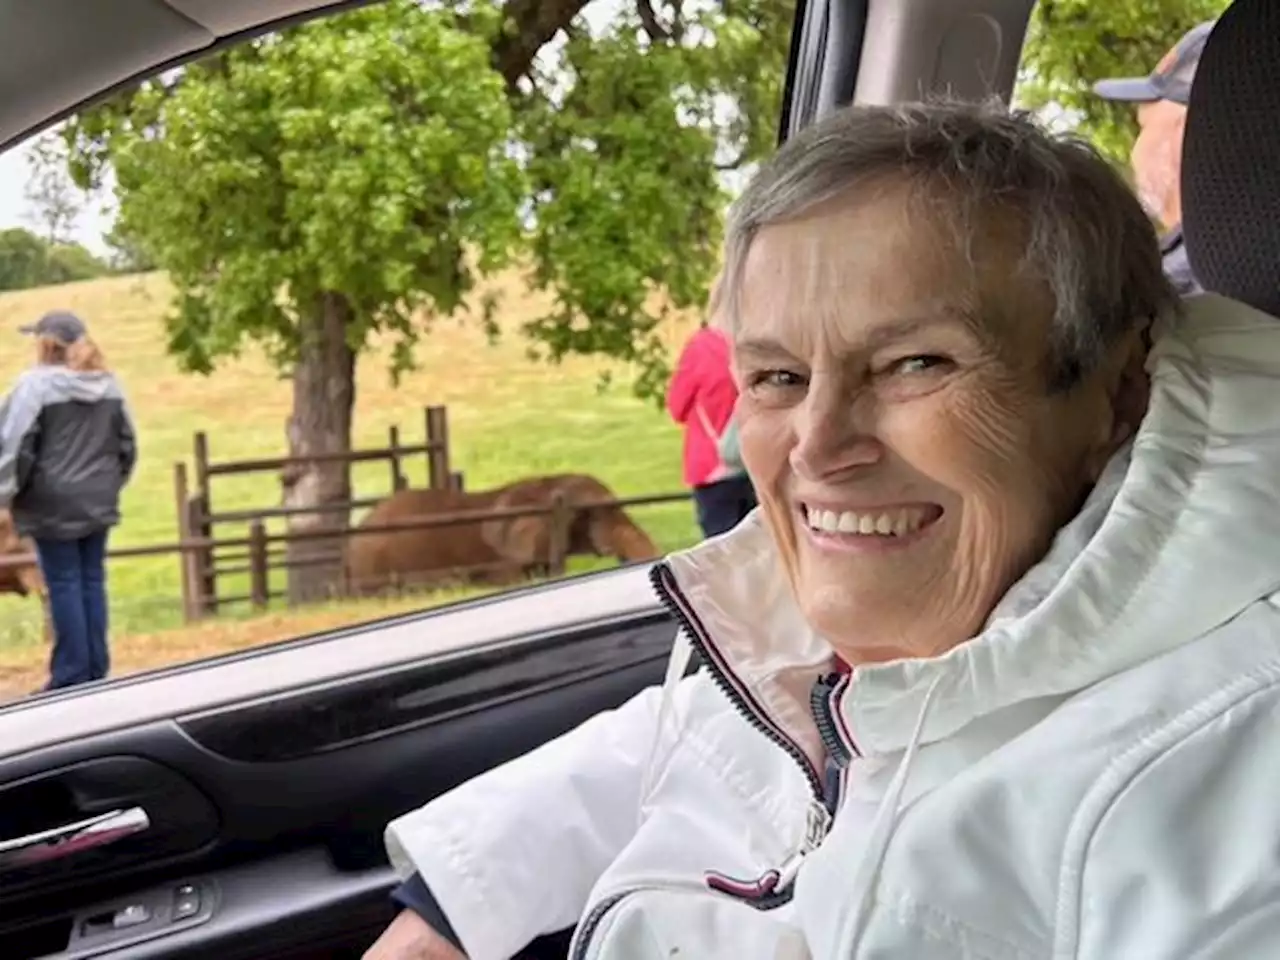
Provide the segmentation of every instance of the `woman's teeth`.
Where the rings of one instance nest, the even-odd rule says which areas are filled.
[[[804,507],[806,522],[811,529],[826,533],[891,536],[902,536],[920,529],[926,518],[926,511],[922,508],[897,508],[887,511],[877,512],[836,511]]]

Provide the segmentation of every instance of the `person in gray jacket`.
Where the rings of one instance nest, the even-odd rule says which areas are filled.
[[[21,375],[0,408],[0,506],[9,508],[18,532],[34,540],[47,588],[54,634],[48,690],[104,678],[109,668],[105,557],[109,530],[120,521],[119,497],[137,462],[135,432],[121,389],[79,317],[59,310],[20,331],[36,338],[37,363]]]

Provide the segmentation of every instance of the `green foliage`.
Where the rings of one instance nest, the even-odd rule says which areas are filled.
[[[158,263],[145,249],[143,242],[127,233],[124,225],[117,220],[103,238],[110,251],[110,265],[115,272],[123,274],[148,272],[157,269]]]
[[[790,0],[754,0],[748,3],[709,8],[690,18],[670,9],[665,25],[626,8],[603,36],[574,31],[557,60],[535,77],[533,92],[520,105],[519,132],[529,151],[535,221],[531,243],[537,283],[557,295],[554,311],[528,325],[526,332],[553,360],[569,353],[608,355],[638,364],[637,393],[660,399],[669,375],[665,352],[654,332],[669,308],[701,304],[718,261],[723,212],[729,198],[718,176],[763,157],[773,147],[792,11]]]
[[[1127,160],[1137,129],[1133,105],[1108,103],[1092,93],[1092,83],[1103,78],[1147,75],[1185,32],[1198,23],[1215,18],[1229,5],[1229,0],[1111,0],[1107,4],[1091,0],[1039,0],[1033,13],[1024,56],[1019,101],[1032,109],[1054,104],[1078,116],[1077,130],[1119,161]]]
[[[28,230],[21,228],[0,229],[0,290],[11,290],[24,289],[44,285],[47,273],[47,245],[43,240]]]
[[[535,284],[552,292],[554,308],[524,329],[536,353],[555,360],[577,352],[634,362],[639,393],[660,397],[668,373],[663,349],[654,332],[666,309],[701,303],[716,262],[726,196],[717,171],[747,165],[772,148],[794,0],[733,0],[688,16],[681,7],[623,6],[608,24],[589,29],[582,12],[589,0],[474,2],[437,6],[394,0],[241,47],[114,100],[67,125],[72,170],[80,187],[92,187],[114,167],[120,210],[118,233],[138,255],[170,271],[179,292],[169,328],[171,347],[188,369],[206,372],[248,340],[264,343],[287,370],[297,347],[298,318],[322,291],[342,293],[356,310],[349,341],[359,349],[373,330],[392,330],[399,339],[392,372],[409,366],[420,330],[413,312],[449,315],[467,300],[478,276],[516,260],[530,264]],[[490,333],[493,304],[483,304]]]
[[[72,243],[52,243],[47,246],[47,255],[46,284],[55,284],[89,279],[106,275],[113,272],[109,266],[80,244]]]
[[[0,290],[17,290],[62,283],[102,276],[110,272],[109,268],[81,245],[73,243],[50,243],[23,228],[0,229]]]
[[[178,295],[169,323],[170,347],[189,370],[208,372],[219,357],[235,354],[246,339],[261,341],[284,367],[295,358],[302,320],[323,293],[340,293],[354,309],[347,340],[358,350],[373,330],[391,330],[398,339],[395,370],[406,368],[419,330],[415,310],[452,314],[474,283],[474,274],[504,265],[520,233],[517,206],[525,192],[520,168],[505,154],[512,117],[501,80],[489,68],[487,46],[455,27],[452,15],[404,2],[375,6],[236,48],[220,58],[189,69],[170,85],[155,81],[70,130],[83,182],[108,158],[119,183],[120,231],[169,271]]]

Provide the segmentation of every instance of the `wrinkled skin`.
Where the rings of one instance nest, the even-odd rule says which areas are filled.
[[[462,525],[351,536],[346,549],[346,573],[349,590],[359,593],[446,579],[476,583],[501,584],[517,582],[549,562],[552,528],[550,515],[490,520]],[[374,507],[357,529],[408,523],[427,516],[550,505],[559,493],[571,504],[614,500],[613,491],[592,476],[570,474],[526,479],[487,491],[401,490]],[[568,540],[568,555],[613,556],[624,562],[653,559],[660,554],[654,542],[619,508],[572,511]]]
[[[405,910],[392,922],[375,943],[363,956],[363,960],[466,960],[465,956],[431,928],[424,920],[410,910]]]
[[[1140,131],[1130,155],[1136,192],[1149,214],[1159,219],[1166,230],[1180,224],[1182,215],[1180,190],[1181,158],[1187,112],[1187,107],[1173,102],[1164,100],[1138,105],[1137,112]]]
[[[1046,550],[1056,530],[1073,515],[1112,454],[1134,432],[1146,405],[1145,346],[1140,331],[1115,347],[1105,365],[1074,388],[1054,393],[1045,386],[1052,302],[1047,287],[1009,269],[1020,253],[1016,229],[993,230],[971,245],[977,264],[969,265],[949,232],[933,227],[925,205],[893,185],[872,196],[825,205],[813,216],[767,227],[756,238],[746,263],[735,342],[735,373],[743,393],[739,408],[741,448],[795,597],[807,621],[853,664],[937,655],[977,634],[1000,597]],[[871,513],[905,509],[931,519],[906,537],[814,533],[804,517],[812,505]]]

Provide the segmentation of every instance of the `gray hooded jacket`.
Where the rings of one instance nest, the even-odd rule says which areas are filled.
[[[0,407],[0,507],[9,507],[20,535],[57,540],[76,539],[105,530],[119,522],[119,496],[136,463],[135,431],[116,377],[106,372],[78,372],[59,365],[36,366],[24,372]]]

